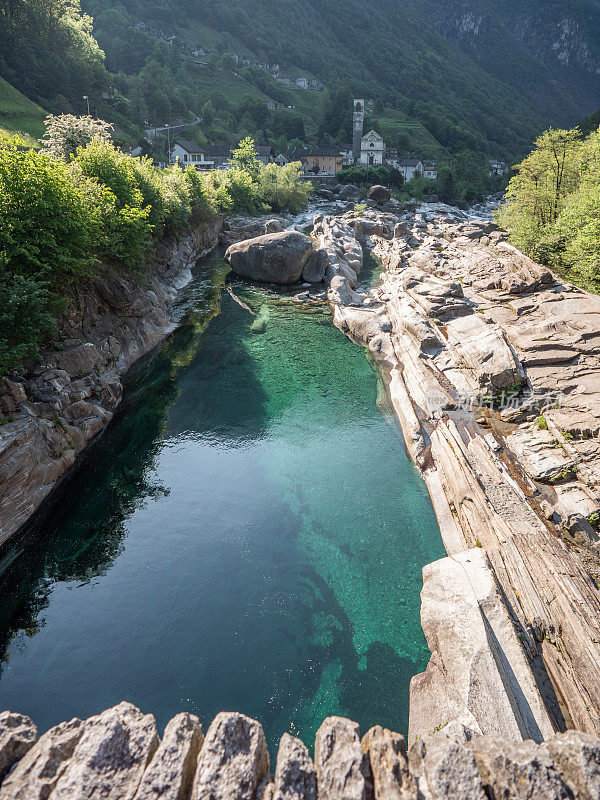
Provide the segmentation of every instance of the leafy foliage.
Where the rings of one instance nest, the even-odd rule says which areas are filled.
[[[121,152],[108,139],[96,136],[66,161],[62,156],[72,151],[64,143],[70,135],[55,140],[56,148],[19,150],[17,138],[0,142],[0,375],[36,353],[43,341],[55,328],[56,315],[77,278],[92,276],[101,259],[114,267],[139,272],[148,261],[154,243],[163,236],[178,238],[189,232],[191,226],[213,218],[217,212],[257,213],[271,209],[298,211],[307,201],[311,185],[299,179],[299,164],[261,167],[252,140],[245,141],[238,154],[238,163],[230,169],[201,175],[189,166],[185,171],[176,166],[159,171],[148,159],[134,158]],[[68,130],[85,130],[89,120],[84,119],[82,126],[69,121]]]
[[[600,291],[600,128],[583,140],[579,129],[569,130],[549,130],[537,139],[535,150],[517,166],[517,174],[510,181],[505,202],[498,215],[499,222],[510,230],[512,242],[531,256],[564,272],[573,280],[595,291]]]

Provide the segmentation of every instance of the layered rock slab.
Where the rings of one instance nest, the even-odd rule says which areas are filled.
[[[269,770],[269,756],[262,726],[258,722],[238,713],[221,712],[209,726],[197,764],[191,796],[192,800],[252,800],[259,785]]]

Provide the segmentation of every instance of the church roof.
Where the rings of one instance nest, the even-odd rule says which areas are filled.
[[[363,136],[361,141],[365,139],[376,139],[382,142],[383,142],[383,137],[374,130],[372,130]]]

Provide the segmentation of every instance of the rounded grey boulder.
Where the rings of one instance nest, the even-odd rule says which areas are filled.
[[[226,252],[225,259],[230,265],[235,274],[253,280],[270,283],[285,284],[295,283],[300,279],[305,265],[314,250],[314,245],[308,236],[296,231],[286,231],[277,233],[268,234],[239,242],[230,246]]]
[[[362,198],[363,194],[361,190],[356,185],[348,184],[343,186],[339,193],[339,199],[347,201],[354,200],[358,200]]]

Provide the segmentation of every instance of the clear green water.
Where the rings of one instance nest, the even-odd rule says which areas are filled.
[[[179,332],[133,374],[118,418],[91,451],[47,517],[23,539],[0,554],[0,706],[31,714],[42,730],[72,715],[87,716],[126,698],[156,715],[160,726],[181,709],[194,710],[206,725],[218,710],[239,710],[261,720],[272,746],[286,729],[296,732],[310,745],[322,717],[334,713],[357,719],[363,730],[377,722],[403,732],[407,729],[409,679],[425,666],[428,654],[418,620],[422,565],[444,554],[426,488],[406,458],[399,432],[364,352],[335,329],[325,308],[308,313],[285,298],[233,283],[234,292],[266,320],[263,334],[251,333],[254,318],[224,291],[226,267],[216,254],[201,266],[183,301],[194,309]]]

